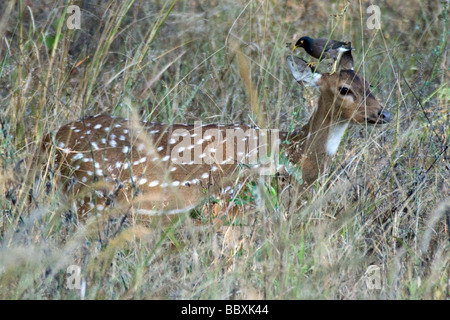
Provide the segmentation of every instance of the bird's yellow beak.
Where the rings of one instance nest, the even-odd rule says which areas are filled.
[[[294,50],[299,47],[302,46],[304,41],[302,39],[297,47],[297,45],[294,45],[293,50]]]

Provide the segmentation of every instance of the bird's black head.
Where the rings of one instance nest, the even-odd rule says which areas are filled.
[[[300,38],[296,43],[294,47],[294,49],[298,48],[299,47],[305,47],[309,44],[312,39],[311,38],[307,36],[304,36]]]

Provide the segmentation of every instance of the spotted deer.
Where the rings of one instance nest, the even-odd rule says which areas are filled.
[[[385,123],[389,121],[390,115],[372,94],[368,83],[352,70],[345,70],[332,74],[313,73],[303,60],[296,57],[288,57],[287,62],[294,79],[299,83],[305,83],[318,88],[320,92],[317,109],[306,125],[291,132],[279,132],[275,130],[265,130],[245,125],[185,125],[181,124],[167,125],[150,122],[140,122],[107,115],[100,115],[86,118],[64,125],[54,134],[49,134],[45,137],[43,145],[47,153],[54,151],[54,162],[63,181],[64,193],[75,198],[79,217],[100,212],[111,206],[149,215],[174,214],[193,208],[212,195],[218,194],[230,198],[238,187],[244,172],[270,167],[275,169],[273,173],[287,165],[301,168],[304,189],[311,185],[325,169],[326,159],[335,154],[346,129],[350,123]],[[287,161],[274,161],[281,154]]]

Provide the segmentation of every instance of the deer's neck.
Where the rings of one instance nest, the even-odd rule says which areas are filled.
[[[319,98],[318,107],[314,114],[310,118],[309,122],[300,129],[295,131],[289,135],[289,145],[287,154],[290,161],[295,164],[302,166],[302,170],[304,177],[306,174],[306,182],[309,184],[318,177],[319,173],[324,171],[327,159],[331,156],[335,154],[341,141],[346,129],[348,126],[348,122],[338,123],[333,121],[333,116],[330,112],[332,109],[322,97]]]

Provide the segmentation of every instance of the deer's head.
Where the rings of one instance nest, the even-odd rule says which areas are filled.
[[[365,79],[352,70],[341,70],[331,74],[326,73],[322,74],[317,73],[313,73],[304,60],[290,55],[287,59],[288,64],[294,77],[297,82],[311,85],[319,88],[321,94],[319,104],[320,107],[327,108],[327,114],[332,117],[333,121],[341,122],[346,121],[357,123],[362,123],[366,122],[376,124],[386,123],[390,121],[390,113],[384,110],[384,106],[377,100],[370,90],[370,85]]]

